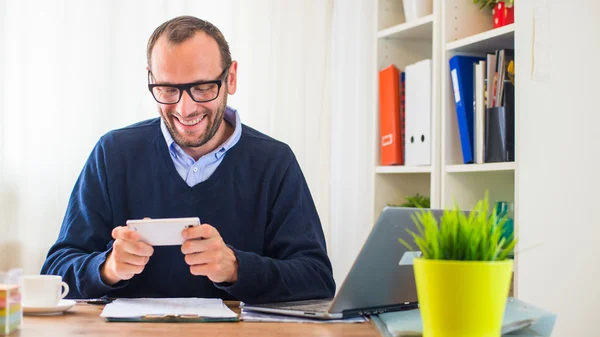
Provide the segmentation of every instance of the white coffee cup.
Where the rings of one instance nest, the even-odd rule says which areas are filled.
[[[57,306],[61,299],[62,299],[69,293],[69,287],[67,283],[63,282],[61,276],[53,275],[27,275],[22,277],[22,305],[25,307],[52,307]]]

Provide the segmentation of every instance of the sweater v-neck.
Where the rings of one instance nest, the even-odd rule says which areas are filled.
[[[156,135],[154,139],[155,147],[168,171],[171,180],[182,190],[186,190],[194,196],[211,189],[220,181],[222,176],[232,169],[230,165],[230,159],[234,154],[238,147],[237,144],[227,151],[222,161],[210,177],[204,181],[190,187],[177,171],[170,155],[167,144],[161,133],[160,124],[157,124],[156,131]]]

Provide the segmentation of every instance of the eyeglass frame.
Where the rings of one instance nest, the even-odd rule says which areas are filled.
[[[228,74],[229,66],[227,66],[217,78],[216,80],[206,81],[198,81],[189,83],[179,84],[164,84],[150,83],[153,76],[150,69],[148,72],[148,88],[152,96],[158,103],[168,105],[176,104],[180,101],[184,91],[188,93],[189,97],[196,103],[204,103],[212,101],[218,98],[220,93],[220,88],[222,87],[224,79]],[[201,85],[204,84],[216,84],[218,89],[216,95],[213,99],[207,100],[200,100],[202,101],[195,100],[191,92],[191,88],[197,85]],[[155,96],[152,89],[156,87],[168,87],[175,88],[179,90],[179,97],[177,101],[172,103],[164,103],[159,101]]]

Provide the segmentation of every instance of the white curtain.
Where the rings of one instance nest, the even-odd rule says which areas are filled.
[[[229,42],[234,59],[239,61],[239,92],[229,98],[229,104],[240,111],[242,122],[289,144],[298,158],[316,203],[326,235],[329,240],[330,174],[330,56],[332,0],[279,1],[275,0],[252,1],[112,0],[96,1],[0,0],[0,270],[15,266],[22,266],[27,273],[38,273],[48,249],[56,238],[73,185],[91,149],[100,136],[109,130],[157,116],[156,106],[146,88],[145,49],[148,37],[159,24],[177,15],[188,14],[208,20],[220,28]]]
[[[330,247],[330,256],[334,266],[334,276],[339,289],[373,225],[373,202],[375,138],[373,114],[377,113],[375,108],[377,88],[375,59],[376,51],[376,41],[375,12],[378,1],[364,0],[339,0],[334,2],[332,37],[332,95],[331,162]]]

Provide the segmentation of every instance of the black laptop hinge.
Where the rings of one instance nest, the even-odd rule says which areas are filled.
[[[412,303],[407,303],[403,304],[393,305],[382,307],[374,307],[370,308],[358,309],[346,310],[342,311],[343,318],[362,316],[366,316],[375,315],[387,312],[402,311],[416,309],[419,307],[417,301]]]

